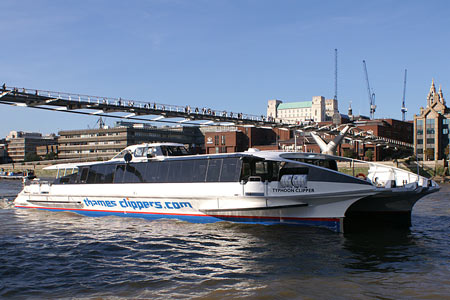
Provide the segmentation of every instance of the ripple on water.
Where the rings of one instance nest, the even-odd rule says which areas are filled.
[[[90,218],[71,213],[51,212],[32,210],[0,209],[0,298],[134,298],[169,299],[277,298],[308,299],[326,298],[341,299],[440,299],[450,294],[449,245],[449,231],[448,198],[440,198],[439,194],[433,194],[419,202],[414,211],[411,231],[385,231],[366,234],[337,234],[321,229],[278,226],[246,225],[223,222],[212,224],[194,224],[172,220],[151,221],[139,219],[112,217]]]

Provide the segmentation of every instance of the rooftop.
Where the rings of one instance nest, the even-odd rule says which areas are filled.
[[[291,109],[304,108],[308,108],[312,106],[312,101],[305,101],[301,102],[297,102],[283,103],[279,104],[278,109]]]

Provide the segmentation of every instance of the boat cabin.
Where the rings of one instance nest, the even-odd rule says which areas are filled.
[[[154,143],[152,144],[143,144],[130,146],[126,148],[119,153],[110,160],[113,161],[146,161],[152,158],[172,156],[180,156],[189,155],[188,151],[183,144],[171,143]]]

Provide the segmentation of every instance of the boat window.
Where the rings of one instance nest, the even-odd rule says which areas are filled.
[[[95,183],[96,174],[97,174],[96,170],[92,167],[95,167],[93,166],[90,168],[89,169],[88,176],[86,182],[86,183],[90,184]]]
[[[180,181],[178,182],[192,182],[194,173],[194,170],[195,160],[185,160],[187,161],[182,161],[180,175]]]
[[[83,169],[82,167],[80,174],[80,178],[79,182],[82,183],[86,183],[88,175],[89,169],[88,167],[84,167]]]
[[[78,174],[77,170],[66,171],[68,170],[66,168],[64,171],[60,170],[60,173],[66,173],[66,175],[63,176],[55,179],[53,184],[57,184],[76,183],[76,179],[78,175]],[[67,173],[71,172],[72,173],[68,174]]]
[[[153,161],[146,164],[147,165],[145,175],[145,182],[151,182],[149,183],[156,182],[157,182],[158,173],[160,162],[155,162]]]
[[[204,182],[205,180],[208,162],[207,160],[195,160],[194,167],[193,175],[192,178],[192,182]]]
[[[220,177],[220,182],[235,182],[239,180],[241,161],[239,158],[224,158]]]
[[[125,167],[125,171],[123,181],[123,183],[138,183],[143,182],[143,178],[142,174],[136,167],[137,164],[127,164]]]
[[[104,181],[104,176],[105,166],[105,165],[103,164],[99,165],[91,166],[91,167],[89,172],[95,174],[94,182],[89,182],[88,180],[88,183],[96,183],[96,184],[105,182]],[[89,177],[88,175],[88,179],[89,181]]]
[[[111,164],[107,164],[106,166],[105,164],[104,179],[104,183],[113,183],[114,179],[114,173],[116,166],[116,165]]]
[[[206,179],[207,182],[218,182],[220,176],[222,165],[223,160],[221,159],[210,159],[208,164]]]
[[[169,168],[167,182],[175,183],[176,182],[182,182],[187,179],[185,178],[181,178],[181,173],[182,161],[172,161],[168,163]]]
[[[249,176],[255,176],[260,177],[262,181],[277,181],[281,163],[276,161],[272,161],[262,160],[250,158],[244,158],[242,162],[241,180],[248,181]]]
[[[99,184],[106,183],[178,183],[201,182],[235,182],[239,181],[241,170],[242,161],[238,158],[220,158],[216,159],[197,159],[177,160],[155,161],[144,162],[125,164],[101,164],[80,168],[79,183]],[[260,174],[264,176],[270,168],[270,165],[258,165],[258,171],[255,170],[249,174]],[[56,183],[68,183],[71,179],[75,184],[76,180],[72,177],[77,177],[77,173],[65,176]]]
[[[313,159],[297,158],[293,159],[293,160],[310,164],[322,167],[333,170],[337,171],[338,170],[337,163],[335,160],[329,159]]]
[[[157,153],[156,149],[154,147],[150,147],[149,149],[148,147],[147,153],[147,157],[150,158],[155,157]]]
[[[75,170],[73,173],[73,174],[65,176],[65,177],[69,176],[69,178],[68,183],[70,184],[74,184],[78,182],[76,182],[78,174],[78,170]]]
[[[146,157],[147,155],[148,148],[146,147],[139,147],[135,149],[134,154],[135,157]]]
[[[167,182],[168,171],[169,167],[169,161],[161,161],[160,164],[157,175],[156,180],[156,182],[160,182],[162,183]]]
[[[135,163],[137,164],[133,164],[135,168],[135,174],[139,180],[139,182],[145,182],[145,176],[147,165],[146,163]]]
[[[125,165],[121,164],[123,165],[117,165],[114,176],[114,183],[122,183],[125,171]]]
[[[164,156],[179,156],[188,155],[188,153],[185,147],[179,146],[161,146],[161,150]]]

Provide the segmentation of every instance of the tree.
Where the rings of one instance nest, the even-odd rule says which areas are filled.
[[[49,152],[51,153],[47,153],[44,157],[44,160],[52,160],[57,159],[57,154],[53,152]]]
[[[365,154],[365,156],[369,159],[367,160],[372,161],[373,159],[373,155],[374,157],[373,151],[370,149],[368,149]]]
[[[24,160],[26,162],[35,161],[39,161],[41,158],[34,152],[30,152],[26,154]]]
[[[349,148],[348,149],[344,149],[343,152],[343,156],[345,157],[352,158],[356,158],[357,156],[354,150]]]

